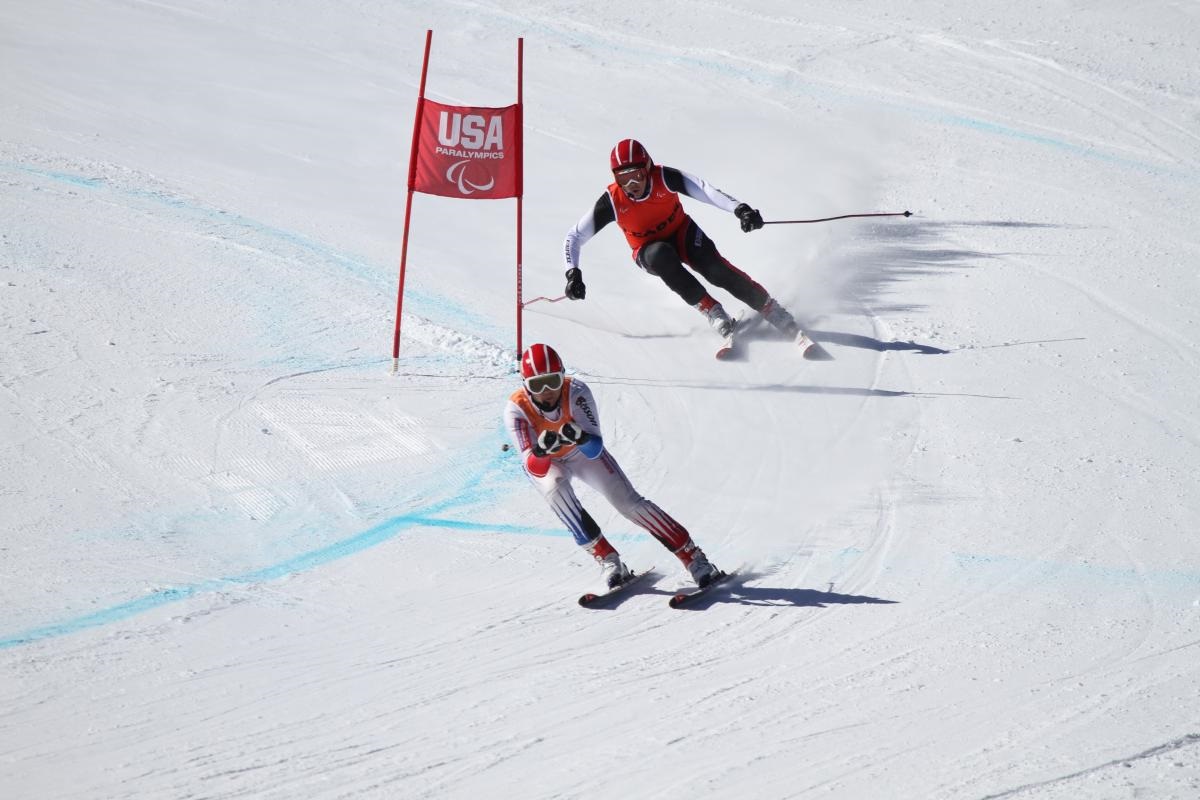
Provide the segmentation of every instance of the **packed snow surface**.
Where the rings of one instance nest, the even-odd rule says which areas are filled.
[[[868,798],[1053,800],[1200,797],[1200,57],[1200,5],[1193,2],[668,2],[48,0],[0,5],[0,797],[11,798]],[[632,262],[620,231],[606,228],[582,251],[587,300],[528,304],[523,341],[549,341],[596,396],[606,443],[640,491],[681,520],[717,565],[743,572],[689,611],[666,606],[687,577],[673,556],[584,487],[580,497],[632,566],[657,573],[613,607],[585,611],[574,602],[600,575],[529,484],[499,422],[516,381],[516,202],[413,197],[399,372],[391,359],[411,135],[427,29],[433,31],[427,97],[460,106],[515,103],[518,38],[524,39],[525,183],[522,238],[525,299],[562,296],[562,238],[609,183],[608,151],[619,138],[638,137],[658,163],[687,170],[780,221],[910,209],[914,216],[770,226],[746,236],[732,216],[688,199],[684,205],[726,256],[801,317],[836,360],[815,364],[758,328],[738,361],[718,362],[705,320]]]

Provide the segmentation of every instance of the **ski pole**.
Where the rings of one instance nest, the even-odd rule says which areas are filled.
[[[817,219],[789,220],[782,220],[764,221],[763,225],[780,224],[793,224],[816,223],[851,218],[900,216],[909,217],[913,213],[907,210],[902,212],[871,213],[849,214]]]
[[[543,296],[536,297],[527,301],[522,304],[524,306],[529,306],[536,302],[541,301],[555,303],[565,299],[567,299],[565,294],[554,298]]]

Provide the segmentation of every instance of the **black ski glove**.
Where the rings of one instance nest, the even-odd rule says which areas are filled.
[[[572,422],[568,422],[563,426],[559,432],[561,438],[572,444],[578,444],[588,435],[578,425]]]
[[[544,456],[552,454],[558,451],[563,446],[558,433],[552,430],[544,430],[539,435],[536,442],[532,448],[532,452],[537,456]]]
[[[565,274],[567,279],[565,291],[566,296],[573,300],[581,300],[585,298],[586,291],[586,287],[583,281],[581,271],[578,267],[574,267],[567,270]]]
[[[746,203],[741,203],[735,208],[734,212],[740,221],[741,229],[746,233],[762,228],[764,224],[762,217],[759,211],[752,208]]]

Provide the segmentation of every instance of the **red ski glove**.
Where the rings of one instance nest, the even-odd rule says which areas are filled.
[[[532,450],[526,453],[525,467],[529,474],[538,478],[545,477],[552,463],[552,459],[544,455],[536,455]]]

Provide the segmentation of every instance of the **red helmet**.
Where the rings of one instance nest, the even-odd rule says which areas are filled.
[[[635,139],[623,139],[612,149],[610,156],[610,168],[614,171],[623,167],[638,166],[648,169],[653,166],[653,162],[643,145]]]
[[[523,353],[521,361],[521,373],[526,389],[533,391],[541,390],[530,386],[531,379],[544,375],[558,375],[560,387],[564,369],[561,359],[555,350],[547,344],[537,343],[528,347]],[[556,388],[552,386],[548,388]]]

